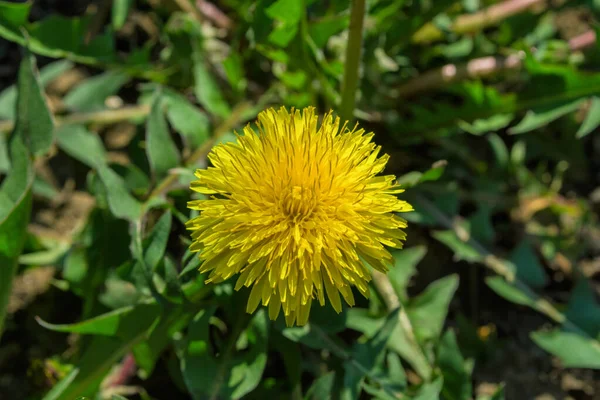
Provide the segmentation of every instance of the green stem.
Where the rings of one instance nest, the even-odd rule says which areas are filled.
[[[352,3],[349,30],[349,34],[346,52],[344,74],[342,85],[342,98],[339,113],[342,120],[353,121],[356,95],[359,79],[359,68],[361,56],[364,20],[365,12],[365,0],[353,0]]]

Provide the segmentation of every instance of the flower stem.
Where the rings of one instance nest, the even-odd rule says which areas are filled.
[[[365,7],[365,0],[352,0],[349,30],[349,34],[346,52],[344,73],[342,85],[342,98],[339,113],[342,120],[353,121],[356,95],[359,79],[359,68],[361,56]]]

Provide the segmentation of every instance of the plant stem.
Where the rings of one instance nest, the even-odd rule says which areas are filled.
[[[342,119],[349,121],[353,120],[357,89],[359,80],[359,70],[362,46],[363,30],[365,11],[365,0],[352,0],[349,30],[349,34],[346,52],[344,73],[342,85],[342,98],[339,113]]]
[[[138,106],[130,106],[112,110],[104,110],[95,112],[77,113],[72,114],[62,117],[56,117],[56,126],[71,124],[94,124],[107,125],[132,119],[146,117],[150,111],[150,105],[140,105]],[[11,132],[14,127],[14,121],[0,121],[0,134],[4,133],[5,134]]]

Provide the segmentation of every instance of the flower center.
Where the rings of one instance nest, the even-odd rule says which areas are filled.
[[[301,186],[292,186],[290,190],[282,197],[282,203],[281,203],[283,211],[288,218],[291,218],[293,223],[299,223],[309,218],[316,206],[317,200],[314,191],[309,188],[305,188]]]

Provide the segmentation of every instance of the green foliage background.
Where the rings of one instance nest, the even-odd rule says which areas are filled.
[[[600,60],[595,39],[598,1],[452,0],[372,0],[366,1],[362,47],[352,42],[351,1],[245,0],[194,1],[118,0],[88,4],[66,13],[43,4],[0,2],[1,48],[21,50],[19,71],[0,93],[0,329],[0,372],[10,384],[0,387],[12,399],[72,400],[77,398],[206,399],[483,399],[525,398],[544,382],[531,381],[529,393],[507,382],[509,363],[496,368],[494,390],[481,391],[482,372],[523,337],[562,371],[600,370],[600,314],[596,268],[600,259],[598,220],[600,149]],[[392,158],[388,168],[407,189],[404,197],[414,205],[406,248],[394,253],[396,268],[372,284],[372,295],[338,315],[329,306],[313,308],[308,326],[287,328],[282,320],[269,321],[263,309],[251,316],[244,313],[247,291],[234,292],[231,282],[205,286],[184,225],[190,216],[186,206],[194,168],[206,166],[206,154],[268,106],[316,106],[321,113],[344,104]],[[36,299],[14,308],[17,282],[52,266]],[[350,39],[350,55],[361,51],[355,108],[344,77],[353,71],[346,58]],[[87,203],[69,230],[58,229],[62,210]],[[18,363],[11,364],[11,347],[23,352]],[[73,79],[64,90],[56,82]]]

